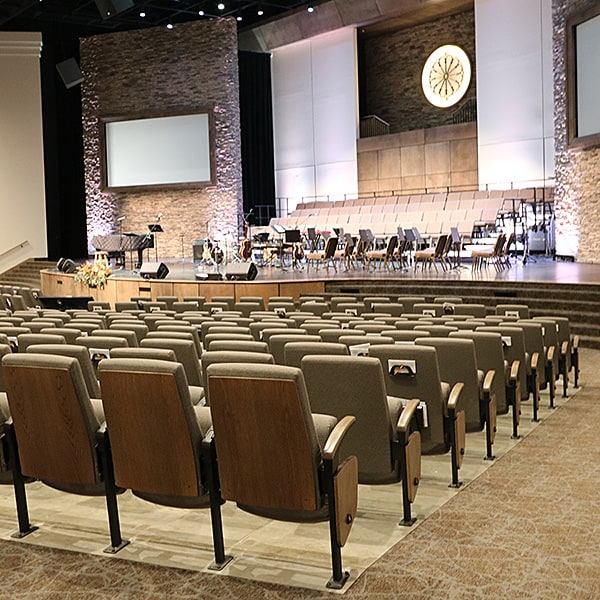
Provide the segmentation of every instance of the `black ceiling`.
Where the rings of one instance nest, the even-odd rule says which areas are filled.
[[[134,0],[133,6],[104,19],[101,15],[100,8],[107,0],[88,0],[79,2],[67,0],[0,0],[0,30],[45,30],[49,28],[55,29],[63,27],[81,35],[167,25],[214,17],[242,17],[238,22],[239,29],[249,27],[279,16],[289,11],[306,10],[312,2],[307,0]],[[112,0],[117,7],[123,1],[125,5],[132,3],[124,0]],[[225,9],[218,9],[219,1],[223,3]],[[262,15],[258,14],[259,10],[263,11]]]

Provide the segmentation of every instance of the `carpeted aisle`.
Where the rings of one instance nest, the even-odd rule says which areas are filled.
[[[486,598],[595,599],[600,597],[600,524],[598,520],[600,476],[600,407],[596,401],[600,391],[600,351],[582,350],[582,390],[512,449],[417,527],[363,574],[345,594],[345,598]],[[168,599],[207,598],[333,598],[330,593],[256,583],[204,573],[160,567],[0,540],[0,558],[3,570],[0,598],[68,599],[125,598]]]

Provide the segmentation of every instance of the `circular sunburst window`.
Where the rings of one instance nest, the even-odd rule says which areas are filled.
[[[427,99],[432,105],[442,108],[453,106],[463,97],[467,90],[471,79],[471,66],[468,56],[460,47],[453,45],[445,45],[436,49],[428,58],[423,68],[422,77],[422,89]]]

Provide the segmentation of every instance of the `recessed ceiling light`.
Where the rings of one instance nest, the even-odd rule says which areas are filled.
[[[258,9],[257,14],[258,16],[262,16],[264,15],[264,11],[262,9]]]
[[[171,29],[170,30],[174,28],[173,24],[170,23],[166,25],[167,29]]]
[[[146,17],[146,13],[145,12],[141,12],[140,11],[139,16],[142,18]]]
[[[240,22],[243,20],[243,17],[240,15],[237,15],[236,19],[239,23]]]
[[[205,11],[203,10],[201,10],[198,12],[199,16],[203,16],[205,15]]]
[[[310,5],[307,8],[307,12],[311,13],[315,12],[313,11],[315,10],[313,5],[312,4],[308,4]]]
[[[225,4],[223,2],[219,2],[217,6],[218,10],[219,10],[223,11],[225,8]]]

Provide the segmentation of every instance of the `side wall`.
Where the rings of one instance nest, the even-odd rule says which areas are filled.
[[[5,271],[30,258],[47,256],[45,195],[44,182],[40,68],[41,33],[0,32],[0,172],[0,273]]]
[[[158,240],[158,258],[191,258],[193,239],[209,236],[222,240],[237,234],[238,216],[242,210],[242,192],[237,39],[235,19],[220,19],[177,25],[172,31],[162,27],[85,38],[81,42],[81,67],[85,77],[82,91],[88,244],[94,235],[115,232],[117,218],[124,215],[123,232],[147,233],[147,224],[154,222],[158,214],[163,213],[161,224],[164,230]],[[171,191],[151,191],[136,193],[105,193],[101,191],[100,117],[182,108],[207,108],[214,109],[217,185],[212,187]],[[151,251],[149,256],[154,260],[155,252]]]
[[[556,185],[555,190],[556,212],[556,253],[560,256],[575,257],[577,261],[595,263],[600,262],[600,147],[576,151],[567,149],[566,53],[565,21],[573,14],[597,5],[596,0],[552,0],[554,35],[553,39],[554,73],[556,162]]]

